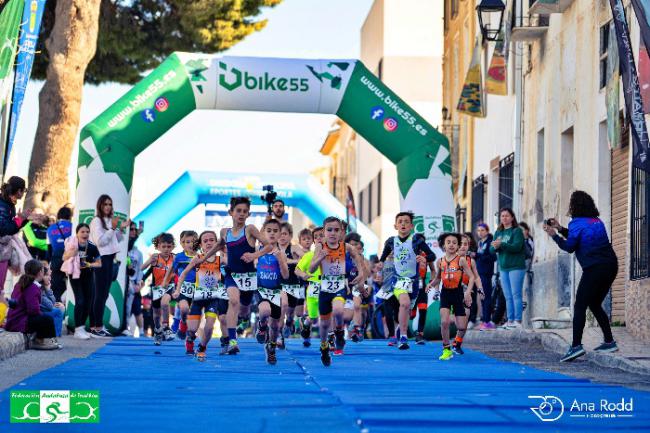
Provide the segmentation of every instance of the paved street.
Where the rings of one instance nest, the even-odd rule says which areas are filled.
[[[587,376],[576,378],[490,357],[468,348],[466,355],[447,362],[437,361],[439,344],[433,343],[404,352],[386,347],[384,341],[365,341],[360,344],[348,344],[345,357],[335,358],[331,368],[323,368],[315,348],[303,349],[298,341],[291,340],[287,352],[280,352],[278,366],[265,365],[262,346],[250,341],[243,341],[241,355],[234,357],[219,357],[213,348],[207,363],[199,363],[184,356],[180,341],[154,347],[149,340],[120,338],[114,340],[86,358],[76,358],[27,378],[10,389],[94,389],[100,392],[100,424],[66,425],[65,431],[93,432],[135,431],[149,429],[176,431],[189,427],[198,431],[285,432],[302,431],[361,431],[380,432],[437,430],[452,427],[459,432],[494,431],[504,432],[553,431],[646,431],[650,428],[650,392],[592,383]],[[574,399],[581,403],[607,401],[633,401],[632,417],[611,419],[574,417],[586,414],[569,410]],[[554,395],[565,403],[564,415],[556,422],[541,422],[529,409],[536,404],[528,395]],[[0,424],[6,432],[9,413],[7,406],[9,389],[5,389],[0,396]],[[41,425],[11,424],[9,432],[41,431]],[[540,358],[545,359],[540,347],[519,346],[522,354],[540,350]],[[605,379],[595,374],[594,379]],[[530,356],[522,362],[531,362]]]

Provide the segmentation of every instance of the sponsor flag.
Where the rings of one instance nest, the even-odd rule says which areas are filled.
[[[507,95],[507,74],[506,59],[505,54],[506,48],[503,31],[495,46],[489,68],[488,68],[486,80],[486,92],[490,94],[499,95]]]
[[[621,143],[621,121],[619,113],[620,83],[620,76],[619,67],[620,61],[615,40],[615,30],[612,22],[609,28],[607,67],[606,100],[607,116],[607,124],[608,140],[610,149],[615,149],[619,147]]]
[[[13,82],[14,66],[20,21],[23,12],[24,0],[11,0],[5,6],[0,15],[0,145],[0,149],[4,150],[5,140],[8,132],[6,127],[8,123],[9,113],[11,105],[11,91]]]
[[[480,58],[481,46],[477,38],[475,45],[472,58],[461,93],[457,107],[457,111],[475,117],[485,117],[485,100],[482,79]]]
[[[46,0],[28,0],[25,2],[20,31],[20,36],[18,44],[18,53],[16,59],[16,66],[15,79],[13,93],[13,103],[11,111],[9,134],[3,163],[6,168],[15,137],[19,117],[27,85],[30,78],[37,43],[39,35],[41,22],[45,6]]]
[[[647,50],[650,50],[650,1],[646,0],[631,0],[632,5],[636,14],[640,29],[641,37]]]
[[[350,187],[351,186],[347,186],[346,214],[348,227],[348,232],[357,232],[357,217],[356,210],[353,193]]]
[[[649,147],[648,136],[639,82],[626,19],[624,7],[621,0],[610,0],[614,23],[617,37],[621,74],[623,81],[623,88],[626,108],[633,140],[633,158],[632,162],[635,167],[648,171],[648,157]]]

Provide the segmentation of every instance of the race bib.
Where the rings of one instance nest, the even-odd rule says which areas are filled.
[[[281,290],[276,290],[264,288],[259,288],[259,293],[262,299],[266,300],[277,306],[281,307]]]
[[[288,294],[298,299],[304,299],[304,291],[301,285],[282,285],[282,290]]]
[[[318,296],[320,292],[320,287],[318,283],[313,283],[313,282],[309,284],[308,289],[308,297],[318,297]]]
[[[362,292],[358,287],[355,287],[352,292],[352,293],[354,297],[365,297],[365,294],[363,293],[368,293],[368,291],[366,291]]]
[[[240,291],[254,291],[258,290],[257,283],[257,275],[254,271],[250,273],[233,273],[232,276]]]
[[[391,292],[387,292],[382,289],[377,292],[376,297],[379,299],[385,300],[389,299],[393,294],[391,290]]]
[[[408,293],[412,293],[413,289],[413,282],[411,278],[405,277],[398,277],[394,287],[395,290],[400,290],[405,291]]]
[[[189,298],[193,298],[194,291],[196,286],[192,283],[188,282],[183,282],[181,286],[180,293],[182,295]]]
[[[220,283],[216,289],[217,295],[215,296],[219,299],[229,300],[227,289],[224,285]]]
[[[346,284],[345,286],[346,281],[344,276],[321,276],[321,284],[320,286],[322,291],[326,293],[336,293],[342,290],[346,290]]]
[[[219,287],[208,288],[197,286],[195,289],[193,299],[196,301],[210,300],[218,298],[219,291]]]
[[[162,298],[164,294],[170,291],[170,289],[173,289],[173,285],[171,285],[166,287],[160,286],[156,286],[152,287],[152,296],[153,302]]]

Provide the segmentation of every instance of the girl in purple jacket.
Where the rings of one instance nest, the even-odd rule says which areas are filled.
[[[30,260],[25,264],[24,273],[16,284],[12,293],[13,306],[9,311],[5,330],[9,331],[27,333],[36,333],[36,338],[31,348],[43,350],[50,350],[60,348],[56,340],[55,327],[52,317],[48,316],[42,314],[40,309],[41,295],[41,288],[34,282],[42,280],[44,273],[44,268],[40,261],[36,260]]]

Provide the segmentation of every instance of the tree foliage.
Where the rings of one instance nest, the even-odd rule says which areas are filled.
[[[140,80],[143,73],[156,67],[173,51],[182,51],[211,53],[228,49],[252,33],[261,30],[266,24],[266,20],[258,18],[263,8],[278,5],[283,0],[102,0],[96,55],[86,70],[85,82],[95,84],[110,82],[133,84]],[[44,79],[49,58],[44,43],[50,35],[55,19],[56,0],[48,0],[40,37],[40,55],[36,56],[32,77],[38,79]]]

